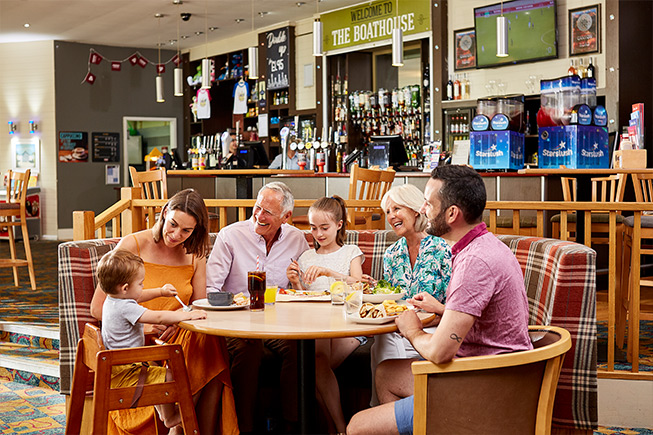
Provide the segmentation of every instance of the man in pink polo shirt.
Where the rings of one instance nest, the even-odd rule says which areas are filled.
[[[470,167],[449,165],[435,168],[425,188],[425,202],[421,211],[429,218],[428,233],[446,239],[452,246],[452,276],[446,295],[446,307],[427,293],[418,294],[410,302],[416,306],[438,315],[439,325],[433,334],[425,333],[415,311],[404,312],[396,321],[400,331],[412,344],[422,357],[436,363],[445,363],[456,357],[497,354],[532,349],[528,333],[528,303],[520,266],[509,248],[488,231],[481,219],[486,200],[485,186],[479,174]],[[377,368],[376,387],[381,405],[358,413],[352,419],[347,429],[347,434],[411,434],[413,425],[413,379],[410,367],[412,360],[387,360]]]

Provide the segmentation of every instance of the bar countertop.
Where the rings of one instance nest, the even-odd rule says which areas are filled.
[[[234,169],[230,170],[168,170],[166,175],[176,177],[234,177],[242,176],[261,177],[277,176],[284,177],[309,177],[320,178],[337,177],[348,178],[351,174],[330,172],[326,173],[316,173],[309,170],[290,170],[268,169]],[[493,172],[478,172],[483,177],[525,177],[540,176],[545,174],[545,172],[534,172],[532,169],[527,172],[518,171],[506,172],[497,171]],[[429,177],[431,172],[411,171],[399,171],[396,175],[400,177]]]

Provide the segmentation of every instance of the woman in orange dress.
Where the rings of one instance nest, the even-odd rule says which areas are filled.
[[[144,288],[175,287],[179,297],[185,304],[190,305],[192,301],[206,297],[206,255],[209,242],[208,225],[208,214],[202,197],[192,189],[186,189],[173,196],[163,208],[158,220],[152,229],[144,230],[124,237],[115,248],[130,251],[141,257],[145,265],[145,275]],[[238,434],[238,428],[229,369],[229,358],[224,338],[184,330],[175,325],[169,326],[154,325],[149,329],[158,332],[160,339],[170,343],[179,343],[184,351],[201,434]],[[109,434],[156,434],[156,417],[153,406],[120,411],[112,413],[109,423]],[[171,297],[161,297],[142,303],[147,309],[162,310],[176,310],[181,308],[178,301]],[[100,320],[106,293],[97,287],[91,303],[91,315]]]

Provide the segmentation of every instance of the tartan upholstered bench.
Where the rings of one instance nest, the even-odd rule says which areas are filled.
[[[521,265],[530,305],[530,324],[562,326],[571,333],[572,347],[566,356],[557,390],[552,424],[557,427],[591,430],[597,427],[596,326],[595,308],[596,298],[595,267],[596,252],[580,244],[552,239],[504,235],[499,235],[500,239],[510,247]],[[63,243],[59,247],[59,281],[61,393],[69,396],[77,342],[83,332],[85,323],[98,323],[90,316],[90,303],[96,284],[96,269],[98,260],[118,243],[118,239],[100,239]],[[368,342],[351,355],[336,372],[340,382],[345,417],[350,416],[369,403],[371,377]],[[392,230],[366,231],[348,231],[346,243],[357,244],[366,256],[362,271],[376,278],[381,278],[383,252],[398,239]],[[262,374],[260,379],[278,380],[278,364],[263,362],[262,370],[277,370],[275,375]],[[261,394],[269,403],[263,405],[278,405],[275,395]],[[280,388],[273,384],[262,386],[267,389]],[[312,236],[307,232],[307,241],[312,242]],[[210,240],[215,241],[215,233]]]

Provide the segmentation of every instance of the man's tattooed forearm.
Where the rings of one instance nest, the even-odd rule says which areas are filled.
[[[450,339],[457,341],[459,344],[462,340],[462,337],[461,337],[454,333],[453,332],[450,336]]]

